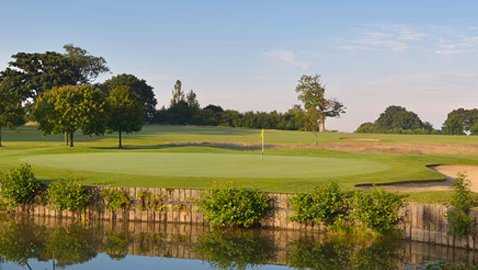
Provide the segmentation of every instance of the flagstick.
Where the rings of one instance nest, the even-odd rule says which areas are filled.
[[[263,160],[264,150],[264,129],[262,129],[261,132],[261,160]]]

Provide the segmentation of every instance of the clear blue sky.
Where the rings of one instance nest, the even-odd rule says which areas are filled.
[[[73,43],[107,59],[113,74],[131,73],[145,79],[154,86],[160,105],[168,104],[174,80],[181,79],[185,88],[197,90],[201,105],[213,103],[241,110],[286,110],[292,105],[298,103],[294,89],[297,80],[303,73],[320,73],[327,86],[328,95],[344,101],[349,112],[340,119],[331,121],[328,127],[343,130],[353,130],[362,121],[371,121],[390,104],[402,105],[417,112],[422,118],[440,127],[448,111],[457,107],[478,107],[478,1],[423,0],[419,1],[257,1],[111,1],[45,1],[31,0],[27,1],[3,1],[0,10],[0,68],[4,68],[11,55],[19,51],[61,50],[62,44]]]

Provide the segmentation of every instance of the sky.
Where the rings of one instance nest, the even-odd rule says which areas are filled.
[[[32,52],[61,51],[64,44],[71,43],[107,60],[112,73],[102,76],[101,81],[116,74],[129,73],[144,79],[153,86],[160,106],[168,105],[174,83],[179,78],[186,90],[194,89],[201,105],[218,104],[224,107],[244,111],[250,110],[285,111],[298,102],[294,89],[301,74],[320,74],[328,96],[343,101],[348,112],[338,119],[329,119],[328,128],[351,132],[362,122],[375,120],[388,105],[400,105],[417,113],[423,120],[431,122],[435,128],[440,128],[448,112],[458,107],[477,108],[478,97],[478,1],[421,0],[381,1],[363,0],[337,1],[259,1],[196,1],[158,1],[86,0],[78,1],[34,0],[14,1],[0,0],[0,69],[4,69],[13,54],[20,51]]]

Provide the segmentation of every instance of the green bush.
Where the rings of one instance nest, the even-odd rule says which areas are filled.
[[[37,195],[43,190],[42,184],[33,174],[31,166],[27,164],[23,164],[16,168],[11,170],[0,178],[1,190],[1,194],[7,205],[11,207],[15,207],[21,205],[32,203]]]
[[[460,173],[456,179],[454,185],[454,193],[451,200],[451,207],[448,211],[447,215],[449,234],[459,237],[464,237],[472,233],[473,223],[473,219],[470,215],[470,211],[474,204],[474,200],[471,193],[470,188],[470,183],[466,176]]]
[[[270,198],[265,194],[252,189],[242,188],[227,188],[223,189],[215,189],[208,192],[202,197],[199,204],[201,212],[202,212],[207,220],[214,226],[226,226],[251,227],[259,224],[260,220],[266,216],[272,208],[270,202]]]
[[[291,220],[303,223],[323,223],[327,225],[330,225],[338,223],[346,219],[349,211],[349,194],[342,191],[338,184],[334,182],[331,182],[327,184],[317,187],[313,192],[298,194],[292,197],[290,201],[295,212],[295,214],[291,219]]]
[[[49,203],[55,207],[60,210],[79,211],[86,209],[89,205],[93,197],[93,194],[90,188],[82,184],[76,179],[65,180],[61,180],[50,185],[48,189],[48,197]]]
[[[400,208],[404,207],[404,202],[402,196],[392,193],[377,189],[375,189],[369,192],[355,192],[352,205],[352,218],[361,224],[375,231],[382,233],[393,230],[400,220]]]
[[[121,190],[111,189],[105,189],[101,191],[101,197],[106,208],[112,211],[116,211],[120,209],[128,209],[131,205],[133,201],[127,193]]]
[[[139,204],[137,205],[140,210],[145,211],[147,210],[152,211],[163,211],[166,207],[165,201],[166,203],[166,197],[162,194],[153,194],[152,192],[148,191],[142,191],[138,193]]]

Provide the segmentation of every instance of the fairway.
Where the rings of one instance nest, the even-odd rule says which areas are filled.
[[[39,166],[77,171],[109,173],[133,175],[156,176],[215,178],[296,178],[314,178],[348,176],[378,172],[388,169],[387,165],[380,162],[346,158],[307,157],[274,155],[266,156],[261,160],[259,155],[243,154],[197,153],[159,153],[137,152],[124,152],[120,153],[116,151],[103,153],[40,155],[25,157],[23,161]]]

